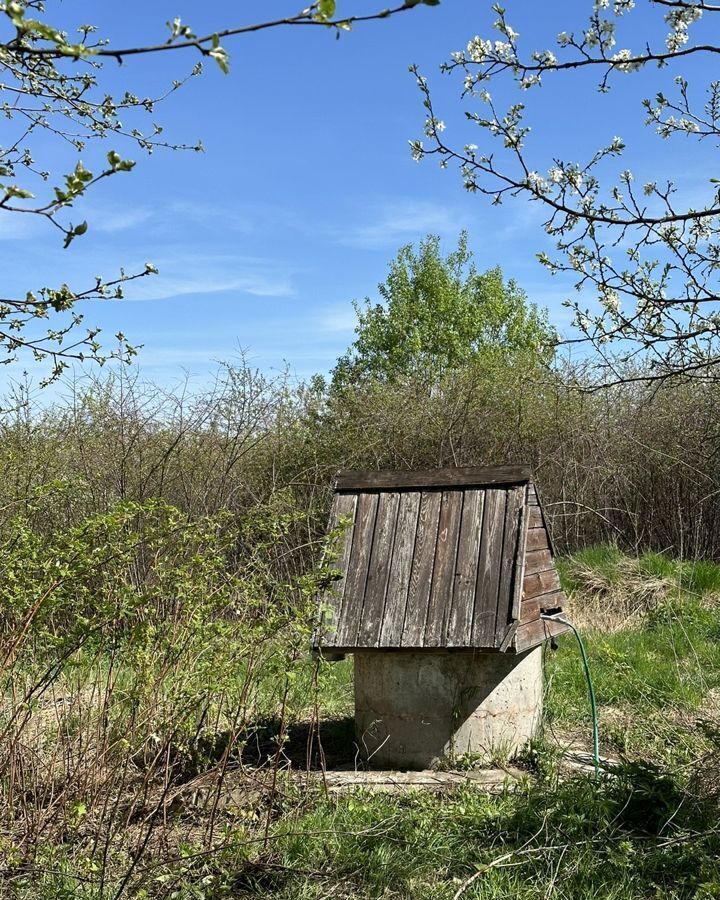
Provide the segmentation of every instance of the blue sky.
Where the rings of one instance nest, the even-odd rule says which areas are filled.
[[[373,297],[398,247],[434,232],[451,248],[460,230],[467,228],[479,268],[501,265],[562,329],[567,327],[567,312],[560,306],[570,287],[549,277],[535,260],[535,252],[552,247],[542,234],[540,209],[524,200],[491,209],[481,198],[465,195],[456,172],[440,170],[435,161],[412,162],[407,140],[421,135],[424,114],[408,64],[417,63],[436,85],[439,112],[456,144],[477,138],[463,121],[458,82],[438,75],[438,65],[475,34],[490,36],[493,15],[487,2],[444,0],[438,8],[420,8],[387,21],[366,24],[338,41],[321,29],[276,30],[227,41],[232,71],[225,77],[214,65],[159,107],[152,118],[163,125],[168,140],[204,142],[204,154],[159,152],[148,158],[116,142],[86,153],[88,168],[112,146],[139,161],[133,172],[104,182],[71,218],[89,220],[89,232],[64,252],[52,227],[7,216],[0,218],[0,251],[5,293],[63,281],[82,288],[96,273],[110,277],[123,265],[129,272],[151,260],[161,272],[129,289],[125,302],[83,304],[87,322],[100,324],[107,338],[120,329],[143,348],[138,361],[145,375],[168,385],[188,372],[201,381],[223,360],[245,351],[249,363],[269,372],[287,365],[300,378],[328,370],[353,339],[353,298]],[[628,76],[610,96],[597,95],[592,78],[569,79],[527,97],[533,108],[530,150],[540,172],[552,165],[553,154],[580,159],[618,133],[632,145],[617,169],[637,168],[637,179],[657,177],[657,169],[676,178],[689,195],[707,183],[707,172],[686,171],[681,146],[662,143],[643,128],[640,99],[656,88],[657,72]],[[102,4],[69,0],[61,5],[48,2],[48,18],[57,23],[96,22],[115,47],[166,39],[166,20],[179,15],[199,33],[297,9],[293,4],[274,2],[240,4],[222,0],[201,5],[180,0]],[[541,6],[526,1],[508,5],[509,18],[527,48],[553,47],[556,32],[582,26],[590,3],[546,2]],[[187,73],[197,59],[189,50],[108,65],[106,78],[110,88],[152,93]],[[43,163],[65,172],[71,161],[56,144],[43,142],[34,149]],[[649,37],[639,16],[627,18],[627,46]],[[361,0],[354,8],[377,8],[371,0]]]

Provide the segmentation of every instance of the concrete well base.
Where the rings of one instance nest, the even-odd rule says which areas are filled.
[[[542,718],[543,687],[541,647],[522,654],[471,651],[355,651],[355,714],[357,737],[362,755],[374,767],[420,769],[432,767],[441,760],[471,754],[481,761],[489,761],[499,755],[511,755],[536,734]]]

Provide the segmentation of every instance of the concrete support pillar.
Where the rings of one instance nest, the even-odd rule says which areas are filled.
[[[355,713],[357,737],[362,755],[373,767],[419,769],[432,767],[441,760],[471,754],[484,762],[500,755],[512,755],[537,733],[541,721],[543,700],[542,649],[538,647],[524,654],[459,650],[389,651],[355,651]]]

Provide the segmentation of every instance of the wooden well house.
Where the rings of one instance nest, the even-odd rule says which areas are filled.
[[[355,657],[356,720],[359,744],[375,762],[412,767],[429,765],[450,754],[492,755],[505,748],[510,751],[524,744],[537,730],[542,708],[541,644],[567,627],[540,617],[562,611],[564,598],[554,565],[552,543],[529,466],[500,466],[416,471],[343,472],[337,475],[330,526],[339,530],[336,565],[340,578],[321,596],[319,623],[313,641],[315,651],[332,660],[352,652]]]

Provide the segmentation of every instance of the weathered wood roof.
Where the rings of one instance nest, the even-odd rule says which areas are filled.
[[[553,563],[552,546],[528,466],[441,469],[415,472],[344,472],[337,475],[330,527],[345,526],[338,543],[336,565],[341,577],[320,599],[321,619],[313,641],[317,649],[350,651],[361,648],[463,648],[523,650],[536,645],[565,627],[540,619],[541,610],[562,608],[564,600]]]

